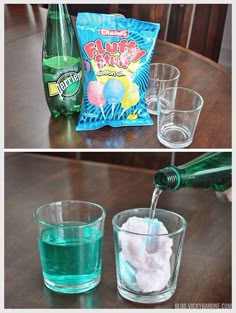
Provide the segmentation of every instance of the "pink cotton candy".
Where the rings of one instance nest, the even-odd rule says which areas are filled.
[[[141,290],[143,292],[149,292],[160,291],[165,288],[166,284],[167,285],[170,278],[170,266],[168,263],[166,266],[160,267],[155,271],[149,271],[141,270],[137,271],[136,279],[137,285]]]
[[[98,81],[90,81],[88,85],[87,92],[88,99],[91,103],[97,107],[101,107],[105,105],[106,104],[106,100],[103,95],[103,92],[104,84]]]
[[[149,224],[150,220],[136,217],[131,217],[122,225],[122,229],[131,232],[139,233],[140,235],[126,232],[121,232],[119,237],[124,260],[128,261],[129,263],[136,271],[135,277],[138,288],[143,292],[159,291],[165,288],[171,276],[170,259],[172,252],[171,248],[173,243],[172,239],[167,236],[153,236],[151,237],[152,253],[150,253],[147,247],[150,240],[150,236],[142,236],[141,234],[146,234],[149,228]],[[158,223],[158,228],[156,228],[157,234],[169,234],[163,223],[156,220],[152,220],[152,223]]]

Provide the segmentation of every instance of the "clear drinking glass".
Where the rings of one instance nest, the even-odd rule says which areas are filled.
[[[185,231],[187,224],[183,217],[175,213],[166,210],[156,209],[154,218],[163,223],[167,231],[153,232],[149,230],[148,221],[146,231],[140,231],[141,225],[138,230],[125,230],[123,224],[130,218],[136,217],[137,222],[140,226],[149,216],[150,208],[139,208],[128,210],[121,212],[114,216],[112,221],[113,227],[116,259],[117,287],[121,296],[133,302],[146,303],[159,303],[167,300],[174,294],[176,289],[179,270],[184,239]]]
[[[87,291],[97,286],[101,278],[103,236],[104,222],[106,213],[102,207],[94,203],[82,201],[61,201],[59,202],[50,203],[36,209],[33,216],[37,229],[39,250],[43,274],[44,282],[47,287],[55,291],[63,293],[79,293]]]
[[[150,68],[149,79],[147,92],[145,97],[147,106],[148,112],[152,114],[157,115],[157,106],[159,94],[163,89],[170,87],[177,87],[179,79],[180,73],[180,71],[174,66],[168,64],[160,63],[151,63]]]
[[[174,87],[170,88],[167,88],[161,91],[159,96],[158,107],[158,115],[157,132],[157,136],[160,142],[164,145],[171,148],[183,148],[188,146],[192,143],[195,131],[198,121],[200,113],[204,103],[203,98],[196,92],[190,89],[181,87]]]

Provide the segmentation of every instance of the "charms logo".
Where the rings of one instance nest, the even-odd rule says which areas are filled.
[[[80,87],[80,83],[82,76],[82,71],[78,72],[73,72],[71,71],[60,76],[56,82],[49,82],[48,84],[49,96],[53,96],[60,95],[63,97],[70,97],[74,95],[79,91]]]
[[[100,35],[104,36],[117,37],[127,37],[129,35],[129,31],[127,30],[121,30],[105,29],[101,28],[100,31]]]

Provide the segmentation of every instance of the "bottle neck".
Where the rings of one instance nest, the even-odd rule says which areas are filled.
[[[69,14],[68,9],[66,4],[49,4],[48,7],[48,19],[52,21],[50,22],[57,23],[58,23],[60,28],[62,27],[61,23],[63,22],[61,21],[69,21],[69,23],[71,23],[71,19]]]
[[[68,14],[68,12],[67,5],[65,4],[48,4],[48,9],[49,11],[53,11],[56,12],[56,11],[64,14]]]
[[[227,164],[221,164],[221,166],[213,164],[210,168],[205,164],[201,166],[197,165],[197,167],[193,166],[182,168],[170,166],[162,169],[157,172],[154,177],[154,182],[155,186],[161,190],[170,190],[175,191],[182,187],[195,188],[207,189],[211,189],[217,191],[224,191],[231,187],[232,177],[232,165],[225,162]]]
[[[43,59],[49,59],[53,57],[66,56],[78,58],[80,55],[78,44],[74,30],[73,24],[67,8],[66,4],[49,4],[48,8],[48,12],[46,28],[44,37],[43,48]]]
[[[154,182],[155,186],[162,190],[178,190],[181,186],[181,181],[182,181],[180,172],[179,171],[176,167],[171,166],[162,169],[157,172],[154,177]]]

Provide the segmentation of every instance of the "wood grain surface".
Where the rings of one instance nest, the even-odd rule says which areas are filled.
[[[111,128],[107,126],[98,130],[79,132],[75,131],[77,117],[69,121],[62,117],[56,119],[51,116],[45,100],[42,81],[41,57],[42,49],[42,42],[47,10],[36,5],[23,5],[5,5],[5,148],[95,148],[99,149],[134,148],[158,148],[166,148],[159,143],[156,133],[157,125],[156,116],[152,117],[154,122],[153,126]],[[180,70],[181,74],[179,85],[195,90],[202,95],[205,103],[200,116],[193,142],[189,148],[231,148],[231,73],[215,62],[192,51],[170,43],[158,40],[152,62],[162,62],[174,65]]]
[[[166,192],[161,195],[158,207],[181,214],[188,223],[178,281],[176,293],[170,300],[161,304],[148,305],[133,303],[122,298],[117,292],[116,283],[115,262],[111,219],[117,213],[125,209],[141,207],[149,207],[153,188],[153,170],[136,169],[127,167],[52,157],[44,155],[21,153],[5,153],[5,308],[128,308],[173,308],[179,305],[205,305],[210,304],[231,305],[231,204],[219,202],[213,191],[190,189],[182,189],[176,192]],[[32,217],[34,209],[48,202],[70,199],[86,200],[95,202],[103,206],[107,213],[105,229],[103,255],[102,282],[94,289],[81,295],[64,295],[51,291],[44,286],[42,276],[38,250],[35,226]],[[153,153],[154,157],[158,158],[158,153]]]

